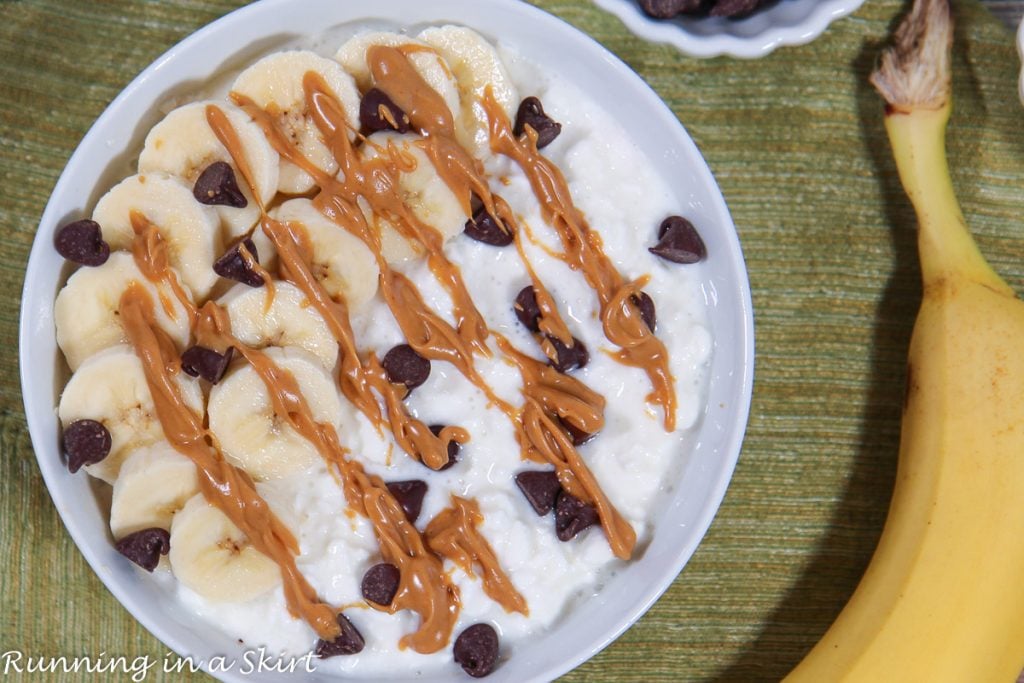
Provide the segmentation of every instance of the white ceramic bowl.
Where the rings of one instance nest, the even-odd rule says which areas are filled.
[[[207,663],[214,655],[240,658],[244,652],[236,641],[198,620],[176,603],[170,590],[132,567],[113,549],[107,526],[107,501],[85,473],[70,475],[62,463],[55,407],[65,377],[54,337],[53,301],[68,269],[52,246],[56,227],[89,213],[101,193],[131,171],[128,162],[160,115],[158,105],[172,95],[193,91],[217,70],[235,68],[285,42],[348,22],[381,21],[399,25],[451,22],[472,26],[490,38],[503,40],[536,63],[544,64],[589,91],[594,99],[635,133],[636,142],[664,178],[674,178],[680,201],[702,231],[710,257],[700,266],[715,340],[708,407],[695,440],[696,449],[657,522],[652,542],[641,557],[542,638],[518,649],[489,679],[495,681],[550,680],[576,666],[600,650],[643,614],[674,579],[702,539],[723,497],[739,453],[749,408],[753,365],[753,330],[749,287],[738,240],[722,196],[705,162],[678,120],[634,72],[591,39],[557,19],[519,0],[381,0],[373,4],[320,0],[266,0],[243,8],[193,34],[154,62],[115,99],[83,139],[60,178],[43,215],[27,269],[21,316],[20,345],[22,387],[29,428],[42,474],[64,524],[95,572],[122,604],[159,639],[176,652]],[[283,680],[284,674],[241,675],[237,667],[232,674],[216,674],[228,681]]]
[[[765,56],[779,47],[805,44],[822,34],[831,22],[853,12],[863,4],[864,0],[781,0],[773,6],[742,19],[734,20],[717,17],[694,18],[682,15],[670,20],[652,18],[642,11],[635,0],[594,0],[595,4],[616,15],[637,35],[649,41],[672,44],[687,55],[704,58],[726,55],[743,58],[755,58]]]

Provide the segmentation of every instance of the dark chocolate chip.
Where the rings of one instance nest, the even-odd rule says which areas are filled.
[[[459,460],[459,455],[461,448],[460,444],[454,440],[450,440],[447,445],[448,462],[436,471],[443,471],[448,469],[455,465]],[[446,425],[432,425],[428,428],[437,436],[440,436],[440,432],[444,429]]]
[[[341,629],[341,633],[332,641],[318,640],[315,646],[314,653],[317,657],[326,659],[335,656],[356,654],[362,651],[365,645],[364,638],[350,621],[340,611],[337,616],[337,622]]]
[[[661,223],[658,235],[658,242],[654,247],[648,248],[650,252],[664,259],[681,264],[691,264],[700,261],[706,257],[706,248],[699,234],[691,222],[681,216],[670,216]]]
[[[527,286],[519,292],[515,300],[514,307],[514,312],[521,323],[532,332],[536,333],[540,331],[539,324],[539,320],[541,313],[536,298],[536,294],[533,286]]]
[[[407,480],[387,483],[386,487],[403,509],[410,523],[415,523],[420,514],[424,498],[428,488],[427,484],[421,480]]]
[[[152,572],[158,564],[161,555],[166,555],[170,549],[170,536],[167,530],[160,528],[148,528],[129,534],[115,543],[115,547],[120,553],[139,566],[147,571]]]
[[[566,431],[571,439],[574,446],[579,446],[588,442],[596,436],[596,433],[592,433],[586,432],[578,428],[566,420],[560,419],[559,421],[564,430]]]
[[[557,474],[554,470],[527,470],[515,474],[515,480],[516,484],[532,507],[539,516],[543,516],[551,512],[554,507],[558,493],[561,489]]]
[[[233,347],[229,347],[223,355],[211,349],[196,345],[189,348],[181,355],[181,368],[187,374],[193,377],[200,377],[208,381],[212,384],[217,384],[223,377],[232,359],[234,351]]]
[[[389,381],[395,384],[404,384],[410,391],[423,384],[429,376],[431,368],[430,361],[419,354],[410,345],[402,344],[394,347],[385,355],[382,361],[382,365],[387,375]]]
[[[711,8],[710,15],[734,18],[740,18],[748,15],[764,4],[764,0],[717,0]]]
[[[255,261],[259,262],[258,250],[250,237],[229,248],[213,265],[213,270],[222,277],[246,284],[251,287],[261,287],[264,283],[262,275],[250,268],[240,251],[240,245],[244,244],[245,248]]]
[[[703,0],[639,0],[639,3],[644,12],[653,17],[662,19],[673,17],[682,12],[691,12],[700,8]]]
[[[485,207],[480,207],[474,213],[472,218],[465,223],[464,231],[467,236],[477,241],[494,246],[503,247],[512,244],[514,240],[514,234],[508,230],[491,215],[487,212]]]
[[[400,581],[400,571],[395,565],[388,563],[380,563],[373,566],[365,573],[361,583],[361,591],[364,599],[382,606],[390,605],[398,589]]]
[[[513,133],[517,138],[524,134],[526,125],[530,126],[537,134],[537,149],[543,148],[552,142],[561,133],[561,124],[556,122],[545,114],[541,101],[537,98],[532,96],[522,100],[516,115]]]
[[[472,677],[485,677],[493,671],[497,662],[499,651],[499,642],[497,633],[492,626],[482,623],[478,623],[468,627],[459,635],[454,644],[453,649],[454,660]]]
[[[400,133],[407,133],[410,129],[410,122],[408,117],[402,109],[396,105],[381,89],[373,88],[366,92],[360,104],[359,116],[362,127],[371,132],[386,130],[394,130]]]
[[[193,188],[193,194],[197,201],[206,205],[218,205],[236,208],[243,208],[247,206],[248,202],[238,185],[234,170],[226,161],[216,161],[208,166],[198,177]]]
[[[555,525],[557,538],[564,542],[572,539],[585,529],[599,523],[599,518],[596,508],[592,505],[585,503],[563,490],[559,494],[555,506]]]
[[[548,336],[547,340],[554,350],[556,358],[549,363],[559,372],[566,373],[572,370],[585,367],[589,361],[589,353],[583,342],[574,337],[572,346],[567,346],[553,336]]]
[[[57,231],[54,241],[56,251],[67,260],[87,266],[100,266],[108,260],[110,253],[110,247],[102,238],[102,232],[99,224],[91,220],[83,219],[63,226]]]
[[[631,297],[633,302],[639,310],[641,316],[649,330],[653,333],[656,329],[656,311],[654,301],[647,293],[641,291]]]
[[[104,425],[99,422],[89,419],[83,419],[72,422],[63,432],[63,445],[67,460],[67,465],[70,472],[75,473],[83,466],[97,463],[101,461],[109,454],[111,446],[111,435]]]

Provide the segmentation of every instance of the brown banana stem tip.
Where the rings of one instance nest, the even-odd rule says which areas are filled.
[[[880,63],[869,79],[891,107],[906,110],[917,108],[938,109],[949,100],[951,74],[950,63],[953,29],[949,0],[914,0],[913,7],[894,34],[894,45],[882,53]]]

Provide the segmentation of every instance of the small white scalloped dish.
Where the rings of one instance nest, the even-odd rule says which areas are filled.
[[[655,515],[653,538],[637,559],[544,634],[514,651],[488,679],[492,681],[550,681],[593,656],[639,618],[670,585],[699,545],[721,503],[738,458],[750,407],[753,367],[753,319],[749,283],[737,234],[718,186],[696,146],[674,114],[631,69],[584,33],[520,0],[383,0],[372,4],[330,0],[262,0],[234,12],[191,35],[155,61],[125,88],[93,125],[68,162],[45,209],[27,267],[20,322],[20,370],[26,416],[40,470],[66,528],[98,577],[135,618],[174,652],[208,664],[215,655],[242,661],[244,645],[191,614],[175,597],[174,590],[131,566],[113,547],[108,526],[107,502],[83,471],[71,476],[62,461],[56,406],[66,373],[54,335],[54,299],[69,270],[52,245],[57,227],[90,211],[101,193],[124,175],[149,128],[161,117],[161,104],[201,88],[214,75],[237,68],[287,42],[352,23],[405,25],[456,23],[472,27],[489,39],[505,43],[587,91],[613,118],[629,122],[636,144],[663,178],[674,178],[679,201],[702,232],[709,256],[699,267],[714,343],[706,407],[693,441],[696,445],[664,505]],[[294,681],[283,673],[243,674],[238,668],[214,674],[226,681]],[[464,676],[454,663],[445,675],[417,679],[441,681]],[[321,673],[302,676],[309,681],[337,680]],[[412,672],[395,672],[395,680],[407,679]]]
[[[635,0],[594,0],[595,4],[618,17],[632,32],[648,41],[671,44],[686,54],[694,57],[707,58],[725,55],[749,59],[763,57],[780,47],[803,45],[820,36],[832,22],[855,11],[863,4],[864,0],[780,0],[772,6],[741,19],[730,19],[718,17],[690,17],[682,15],[672,19],[655,19],[645,14]]]

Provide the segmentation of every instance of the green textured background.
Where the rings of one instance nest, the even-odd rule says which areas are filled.
[[[779,679],[826,630],[856,584],[881,531],[894,476],[906,347],[920,294],[912,212],[898,184],[882,127],[880,103],[865,81],[882,41],[902,7],[896,0],[871,0],[808,46],[782,49],[761,61],[697,60],[637,39],[618,21],[583,0],[543,0],[535,2],[592,35],[631,65],[672,107],[702,150],[724,193],[745,250],[755,306],[757,353],[754,395],[747,437],[732,485],[707,537],[674,585],[644,618],[613,645],[566,678],[571,681],[747,681]],[[161,658],[168,650],[133,620],[100,583],[63,529],[36,467],[23,415],[15,350],[23,268],[48,194],[75,146],[109,101],[149,62],[179,40],[241,4],[238,0],[129,1],[0,0],[0,293],[0,537],[0,652],[15,649],[34,655],[117,654]],[[1015,95],[1018,63],[1011,32],[973,0],[956,3],[955,110],[950,129],[950,158],[965,212],[984,253],[1018,291],[1024,290],[1024,182],[1024,113]]]

